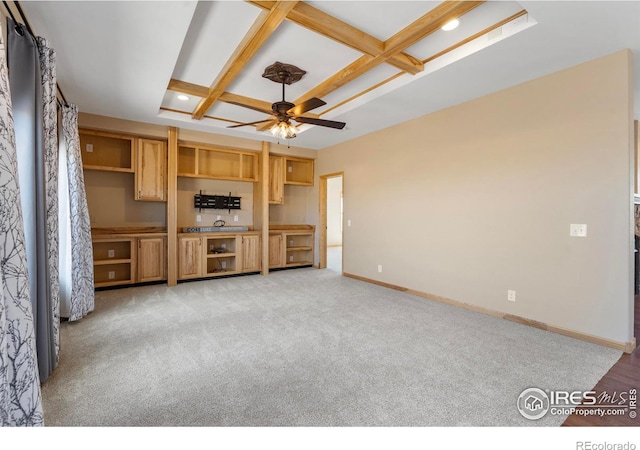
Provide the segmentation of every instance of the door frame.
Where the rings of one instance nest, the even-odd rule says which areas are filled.
[[[319,226],[320,230],[319,237],[319,269],[325,269],[327,266],[327,183],[328,179],[333,178],[342,177],[342,186],[343,200],[344,198],[344,172],[341,171],[319,176]],[[343,249],[344,249],[344,226],[343,228],[342,234],[343,240]],[[342,259],[344,263],[344,250],[343,250]]]

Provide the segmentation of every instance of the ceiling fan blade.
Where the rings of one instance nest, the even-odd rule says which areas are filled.
[[[302,114],[313,109],[317,108],[326,104],[327,103],[322,100],[318,98],[314,97],[296,106],[288,111],[288,113],[294,116],[297,116]]]
[[[245,123],[229,126],[226,127],[228,128],[235,128],[245,126],[254,125],[266,122],[272,121],[273,119],[269,118],[271,119],[267,119],[249,123]]]
[[[268,130],[276,124],[278,123],[277,119],[272,119],[264,124],[257,127],[256,126],[257,131],[264,131]]]
[[[343,129],[347,123],[342,122],[320,119],[304,117],[296,117],[293,119],[299,122],[303,123],[322,126],[327,127],[338,129]]]

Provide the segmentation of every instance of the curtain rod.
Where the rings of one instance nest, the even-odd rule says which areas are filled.
[[[27,29],[32,36],[36,36],[32,29],[29,23],[23,10],[20,5],[19,1],[15,0],[12,2],[16,7],[19,14],[21,18],[22,23]],[[62,102],[58,99],[58,103],[60,106],[69,105],[59,85],[56,82],[56,87],[58,92],[62,98]],[[2,2],[5,8],[14,22],[18,24],[20,23],[15,17],[11,9],[7,3],[7,1],[3,0]]]

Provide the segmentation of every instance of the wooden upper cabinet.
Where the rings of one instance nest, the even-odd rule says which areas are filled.
[[[314,182],[314,160],[312,159],[291,157],[287,156],[285,159],[285,171],[284,184],[307,186],[313,186]]]
[[[284,204],[284,157],[280,156],[270,155],[269,158],[269,204]]]
[[[166,244],[165,238],[158,237],[156,238],[138,238],[137,264],[138,274],[137,282],[145,282],[165,280],[166,278],[165,271],[166,273],[165,250]]]
[[[135,146],[134,147],[135,137],[127,135],[84,129],[80,129],[79,134],[82,160],[84,170],[97,170],[115,172],[124,172],[133,173],[135,160],[134,154]]]
[[[188,142],[181,142],[178,151],[178,176],[184,177],[214,179],[236,181],[245,181],[254,182],[258,181],[258,153]]]
[[[166,181],[167,163],[167,153],[165,141],[146,139],[138,138],[137,159],[137,164],[135,172],[135,199],[147,201],[166,201],[166,195],[167,185]]]

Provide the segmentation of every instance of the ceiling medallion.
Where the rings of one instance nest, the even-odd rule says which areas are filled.
[[[284,83],[288,85],[292,84],[300,80],[307,72],[293,65],[279,62],[275,62],[275,63],[267,67],[262,75],[262,77],[266,78],[274,82],[280,83]]]

